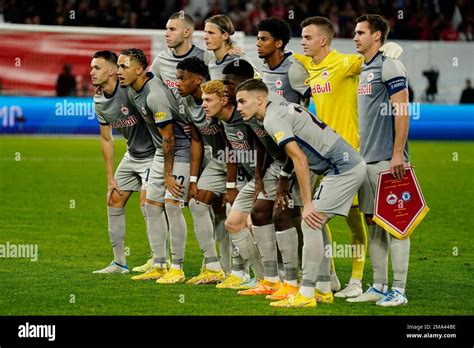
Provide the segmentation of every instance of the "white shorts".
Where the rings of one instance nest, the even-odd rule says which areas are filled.
[[[202,173],[199,179],[197,184],[199,190],[205,190],[210,191],[219,196],[226,192],[227,172],[227,167],[226,163],[219,161],[212,157]],[[247,182],[244,168],[239,166],[237,170],[237,176],[236,187],[239,191]]]
[[[264,181],[264,189],[267,195],[266,197],[261,191],[257,198],[264,200],[276,201],[276,190],[278,182],[280,176],[280,172],[283,168],[283,164],[276,162],[272,162],[266,171],[263,181]],[[295,206],[301,206],[301,196],[298,182],[296,177],[296,173],[294,171],[289,179],[289,191],[291,195],[293,202]],[[316,177],[311,171],[311,180]]]
[[[114,177],[120,189],[124,191],[133,191],[138,192],[142,190],[146,190],[148,176],[149,176],[150,169],[153,159],[153,157],[142,159],[138,159],[131,156],[127,151],[124,155],[119,165],[116,170]]]
[[[209,145],[204,145],[204,149],[203,158],[201,164],[201,169],[204,170],[204,169],[208,164],[212,158],[212,147]]]
[[[189,189],[190,169],[190,163],[174,162],[173,167],[173,175],[177,182],[183,186],[184,193],[182,197],[175,197],[165,189],[164,174],[164,156],[156,154],[153,160],[147,185],[146,198],[157,202],[164,203],[165,199],[176,200],[184,204],[186,202]]]
[[[347,216],[355,196],[363,182],[366,175],[366,163],[362,161],[349,171],[336,175],[326,175],[321,181],[315,193],[313,200],[313,205],[316,211],[325,213],[330,217],[337,215]]]

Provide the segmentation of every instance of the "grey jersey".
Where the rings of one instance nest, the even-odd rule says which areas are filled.
[[[233,150],[236,150],[241,154],[239,162],[245,169],[249,175],[255,177],[256,156],[253,143],[254,140],[252,131],[245,124],[239,111],[235,108],[231,117],[227,122],[222,122],[225,132],[225,134]]]
[[[252,129],[253,133],[257,136],[259,140],[273,159],[280,162],[284,162],[286,158],[286,154],[283,149],[276,144],[271,135],[268,134],[264,127],[263,123],[261,123],[254,117],[245,123]],[[276,92],[270,91],[269,94],[269,99],[271,102],[278,103],[286,100]]]
[[[395,132],[394,117],[392,106],[390,103],[390,96],[406,88],[406,70],[402,63],[398,60],[383,57],[381,53],[379,53],[368,63],[363,63],[359,79],[358,96],[358,106],[360,141],[360,152],[367,163],[389,160],[392,158]],[[409,161],[408,146],[406,143],[404,152],[405,160]]]
[[[209,73],[211,80],[222,80],[223,76],[223,70],[226,65],[239,59],[245,60],[253,66],[255,73],[255,77],[259,76],[257,68],[247,55],[232,55],[226,54],[221,61],[217,62],[215,56],[211,58],[208,64]]]
[[[119,87],[119,83],[117,80],[116,88],[111,96],[107,96],[103,93],[94,96],[94,108],[99,124],[106,126],[109,125],[122,134],[127,141],[127,150],[132,157],[139,159],[147,158],[153,156],[155,149],[152,138],[148,131],[145,123],[136,109],[128,99],[127,90]]]
[[[272,69],[268,65],[267,63],[264,63],[262,71],[262,79],[269,89],[274,91],[284,97],[289,102],[300,104],[303,97],[307,99],[310,95],[310,87],[304,85],[304,81],[308,75],[303,65],[294,58],[291,52],[286,52],[284,58],[279,65]]]
[[[185,54],[180,56],[174,54],[174,52],[169,48],[159,53],[153,62],[149,70],[151,72],[156,76],[159,76],[164,83],[170,88],[177,99],[179,100],[181,97],[176,89],[176,72],[178,63],[182,61],[187,58],[194,57],[204,60],[204,50],[193,45],[189,51]]]
[[[175,149],[175,159],[179,162],[185,162],[189,161],[190,138],[189,131],[186,131],[186,127],[189,122],[179,111],[178,105],[170,90],[157,78],[151,73],[146,74],[151,78],[146,81],[141,90],[137,92],[131,88],[128,89],[129,98],[134,104],[145,121],[152,137],[158,152],[162,154],[162,138],[157,127],[161,128],[172,122],[174,127]]]
[[[193,97],[190,95],[182,99],[185,107],[185,113],[191,123],[193,123],[198,129],[206,143],[212,147],[212,152],[214,159],[218,153],[226,148],[225,137],[224,131],[219,119],[212,117],[206,117],[205,113],[201,105],[197,104]]]
[[[277,144],[281,147],[291,141],[295,141],[307,157],[310,169],[317,174],[332,174],[336,175],[350,170],[363,160],[361,156],[348,143],[314,115],[307,110],[295,104],[282,101],[278,103],[269,102],[264,119],[264,126],[268,133],[272,135]]]

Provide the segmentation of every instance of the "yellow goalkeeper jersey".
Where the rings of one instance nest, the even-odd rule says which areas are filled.
[[[333,49],[319,64],[315,64],[312,58],[297,53],[293,53],[294,57],[303,64],[309,75],[304,84],[310,86],[318,117],[333,129],[357,150],[359,150],[359,139],[357,105],[357,97],[358,79],[364,59],[362,55],[356,54],[342,54]]]

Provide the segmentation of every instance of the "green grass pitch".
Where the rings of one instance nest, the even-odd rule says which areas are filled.
[[[313,309],[273,309],[263,297],[240,297],[232,290],[218,290],[213,286],[159,285],[154,282],[135,282],[130,280],[130,275],[92,275],[92,271],[106,266],[113,258],[107,231],[106,200],[106,178],[98,137],[24,137],[0,136],[0,244],[37,244],[39,252],[37,263],[24,258],[0,258],[0,315],[472,315],[474,311],[474,284],[472,236],[473,216],[473,198],[474,147],[472,142],[411,142],[411,154],[418,178],[431,211],[412,236],[407,292],[409,304],[401,308],[379,308],[372,304],[351,304],[339,299],[333,305],[320,305]],[[127,204],[127,230],[126,245],[130,251],[128,262],[131,267],[141,264],[147,259],[149,249],[136,193]],[[202,258],[192,230],[190,215],[187,208],[185,212],[189,228],[185,267],[187,278],[198,273]],[[332,226],[335,242],[349,243],[348,231],[342,218],[336,218]],[[341,283],[349,282],[351,263],[349,258],[339,258],[334,260]],[[117,164],[125,149],[125,142],[116,136],[116,158]],[[370,256],[365,266],[364,287],[372,281]]]

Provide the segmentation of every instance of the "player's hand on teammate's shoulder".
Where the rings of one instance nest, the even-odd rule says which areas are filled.
[[[245,51],[243,47],[237,46],[234,45],[228,52],[229,55],[232,55],[241,56],[245,54]]]

